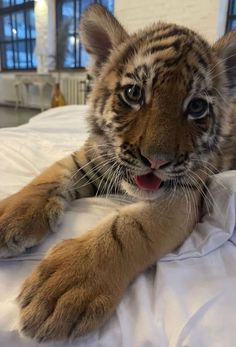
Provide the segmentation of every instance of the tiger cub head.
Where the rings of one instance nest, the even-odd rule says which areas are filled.
[[[115,17],[100,5],[92,5],[84,13],[80,27],[81,39],[92,60],[90,68],[94,83],[90,98],[90,112],[89,117],[92,135],[101,146],[105,144],[105,152],[117,162],[122,188],[132,195],[145,199],[154,199],[168,187],[192,185],[196,183],[196,172],[204,167],[220,149],[223,139],[229,133],[230,118],[230,107],[236,74],[236,69],[232,69],[236,60],[236,32],[231,32],[211,46],[198,34],[182,26],[160,22],[131,35],[127,33]]]

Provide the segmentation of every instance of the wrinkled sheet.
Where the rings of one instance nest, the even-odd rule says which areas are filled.
[[[234,233],[235,223],[236,171],[231,171],[216,176],[211,180],[210,194],[214,201],[213,207],[204,216],[191,235],[181,247],[173,253],[168,255],[136,279],[129,287],[111,319],[99,330],[87,337],[72,343],[48,343],[43,346],[114,347],[211,347],[234,347],[236,343],[236,297],[235,293],[236,281],[236,237]],[[87,136],[87,128],[85,120],[86,106],[68,106],[47,111],[33,118],[28,124],[15,128],[0,129],[0,199],[13,193],[26,184],[46,167],[58,159],[68,154],[82,145]],[[39,344],[20,335],[18,330],[16,297],[21,283],[43,256],[48,248],[59,240],[79,235],[89,229],[116,207],[122,203],[116,199],[88,198],[74,202],[67,212],[63,223],[58,232],[49,236],[43,244],[14,259],[0,260],[0,347],[35,347]]]

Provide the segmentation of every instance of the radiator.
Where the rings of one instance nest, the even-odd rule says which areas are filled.
[[[0,82],[1,84],[1,102],[4,103],[9,104],[13,103],[15,104],[17,99],[16,94],[15,83],[15,79],[13,78],[1,78]]]
[[[62,92],[64,95],[67,103],[70,104],[85,104],[86,102],[86,83],[85,79],[73,78],[67,77],[69,78],[63,78],[62,81]]]

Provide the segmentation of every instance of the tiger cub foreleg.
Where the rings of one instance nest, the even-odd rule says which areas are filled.
[[[164,255],[180,245],[192,230],[197,218],[197,207],[199,203],[199,193],[195,191],[186,194],[177,192],[169,206],[165,199],[158,202],[142,202],[125,207],[107,218],[88,234],[79,238],[64,241],[54,248],[24,283],[19,299],[21,310],[21,327],[24,334],[40,341],[58,340],[78,337],[88,333],[99,326],[111,315],[128,285],[134,277]]]
[[[81,150],[55,163],[18,192],[6,198],[0,202],[0,257],[7,257],[16,255],[23,252],[28,248],[33,246],[40,242],[46,235],[49,231],[56,231],[62,219],[65,209],[70,202],[78,198],[89,196],[93,196],[97,190],[98,181],[94,182],[92,167],[96,161],[100,156],[96,154],[90,146],[87,144]]]

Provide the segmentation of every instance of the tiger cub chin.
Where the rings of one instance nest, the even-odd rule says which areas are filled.
[[[55,231],[69,203],[76,199],[91,196],[116,193],[134,196],[133,203],[122,207],[101,222],[87,234],[74,239],[66,240],[55,246],[25,281],[18,299],[20,308],[20,323],[23,334],[41,341],[71,339],[87,334],[102,325],[113,312],[129,283],[139,273],[182,243],[191,232],[198,219],[201,197],[204,193],[208,177],[217,172],[235,168],[235,119],[234,92],[236,77],[236,35],[234,31],[225,35],[212,46],[196,33],[184,27],[160,22],[131,35],[127,33],[118,21],[100,5],[93,5],[84,12],[80,28],[80,37],[91,58],[90,72],[94,81],[89,103],[88,119],[90,126],[90,136],[83,148],[51,166],[20,191],[0,202],[0,256],[5,257],[14,256],[37,244],[49,233]]]

